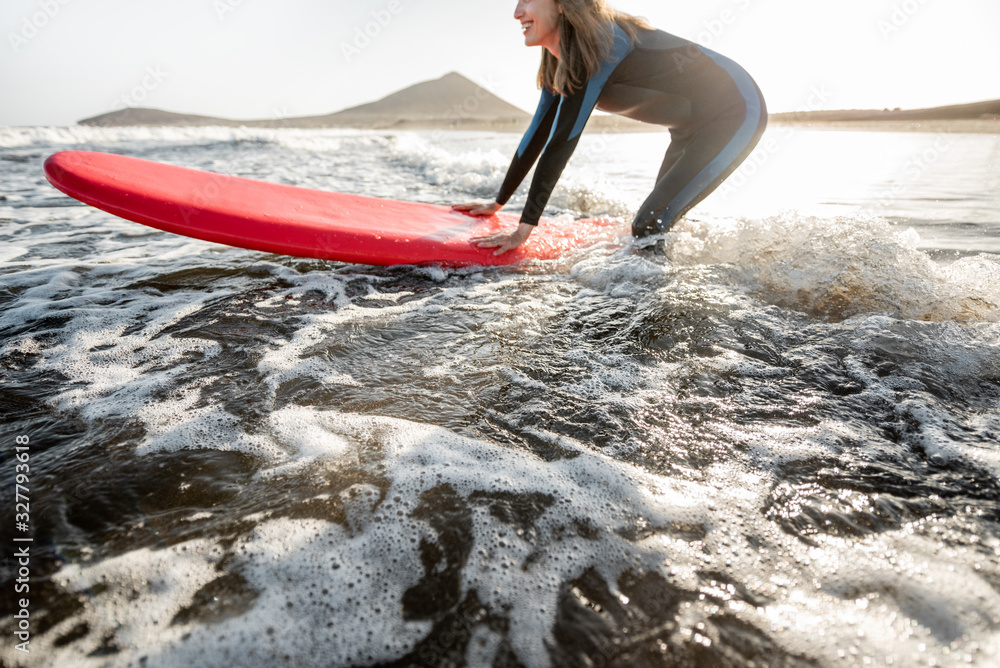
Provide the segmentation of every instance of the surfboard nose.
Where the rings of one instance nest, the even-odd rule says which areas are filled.
[[[73,177],[79,174],[80,169],[85,165],[88,152],[84,151],[61,151],[49,156],[45,161],[43,166],[46,179],[56,188],[70,196],[74,196],[72,185]]]
[[[43,171],[49,183],[62,192],[77,200],[99,208],[104,208],[99,203],[107,194],[119,191],[124,176],[128,174],[129,158],[115,154],[92,151],[69,150],[58,152],[49,156],[43,164]]]
[[[65,170],[63,163],[66,158],[65,154],[69,152],[64,151],[50,155],[44,162],[44,172],[47,179],[53,186],[57,187]]]

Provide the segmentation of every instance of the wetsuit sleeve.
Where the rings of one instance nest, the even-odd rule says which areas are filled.
[[[540,101],[530,126],[526,132],[509,167],[503,184],[496,199],[497,203],[502,205],[506,204],[522,182],[541,153],[547,142],[558,108],[559,96],[543,88]]]
[[[538,163],[520,222],[537,226],[554,188],[579,142],[580,136],[611,74],[617,66],[634,48],[628,37],[616,26],[615,37],[609,59],[603,63],[599,72],[582,88],[567,96],[559,96],[544,89],[538,109],[512,163],[497,200],[501,205],[506,203],[520,184],[536,159]]]
[[[560,100],[550,134],[539,159],[531,184],[520,222],[537,226],[553,191],[580,139],[580,132],[574,132],[574,127],[579,125],[581,132],[593,108],[583,108],[583,90],[568,96],[563,96]]]

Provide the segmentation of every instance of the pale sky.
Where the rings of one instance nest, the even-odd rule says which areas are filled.
[[[539,96],[534,84],[540,49],[524,47],[511,0],[1,0],[0,7],[0,125],[71,125],[84,118],[132,105],[239,119],[325,114],[379,98],[414,83],[458,71],[516,105],[532,112]],[[696,41],[736,60],[757,80],[772,112],[805,108],[869,108],[934,106],[1000,98],[1000,0],[611,0],[615,8],[645,17],[657,27]]]

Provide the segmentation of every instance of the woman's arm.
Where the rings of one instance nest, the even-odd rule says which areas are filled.
[[[452,209],[474,216],[491,216],[502,208],[517,189],[540,155],[548,140],[558,107],[559,96],[543,89],[536,112],[510,164],[496,201],[490,203],[472,202],[453,205]],[[497,248],[495,255],[501,255],[518,246],[528,238],[535,225],[522,222],[515,231],[471,239],[481,247],[488,248]]]

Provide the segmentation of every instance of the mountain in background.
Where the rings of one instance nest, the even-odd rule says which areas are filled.
[[[811,111],[771,114],[770,118],[779,122],[788,121],[795,122],[806,121],[810,122],[879,121],[938,121],[961,120],[1000,120],[1000,99],[976,103],[907,110],[898,109],[870,110],[849,110]]]
[[[359,128],[382,128],[423,126],[469,128],[486,125],[508,125],[519,128],[527,124],[531,117],[524,111],[506,102],[458,73],[452,72],[438,79],[416,84],[373,102],[353,107],[328,115],[243,121],[206,116],[182,114],[146,108],[128,108],[81,120],[78,124],[101,127],[147,125],[170,126],[222,126],[320,128],[350,127]]]
[[[389,119],[458,120],[465,118],[530,120],[529,114],[490,93],[458,73],[452,72],[439,79],[417,84],[374,102],[346,109],[320,118],[341,122],[356,119],[384,118]]]

